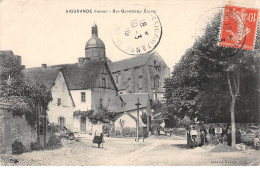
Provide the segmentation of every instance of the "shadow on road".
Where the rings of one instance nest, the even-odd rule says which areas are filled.
[[[186,145],[188,144],[172,144],[171,146],[180,148],[181,149],[188,149],[190,148]]]

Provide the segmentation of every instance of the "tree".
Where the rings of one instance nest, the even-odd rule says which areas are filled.
[[[187,50],[181,60],[174,68],[171,78],[167,79],[165,84],[166,88],[166,94],[165,94],[167,110],[167,116],[170,117],[178,116],[180,119],[187,115],[190,119],[209,122],[227,122],[231,120],[232,132],[232,145],[235,144],[235,121],[235,111],[236,113],[236,119],[246,122],[258,121],[259,117],[257,104],[259,96],[257,81],[259,69],[259,62],[256,58],[257,53],[259,53],[259,46],[256,46],[256,51],[249,51],[230,48],[226,48],[218,46],[218,41],[222,15],[219,12],[207,27],[206,27],[204,35],[194,44],[192,48]],[[236,102],[239,102],[239,109],[236,109]],[[232,53],[237,53],[233,57]],[[259,42],[259,34],[257,39]]]
[[[2,62],[0,66],[0,80],[1,78],[0,87],[0,100],[10,104],[10,111],[11,109],[14,115],[20,115],[20,116],[24,115],[29,124],[34,127],[38,119],[37,110],[41,110],[46,116],[46,110],[47,112],[49,102],[52,100],[51,91],[44,84],[38,83],[25,82],[23,78],[23,72],[22,74],[23,67],[18,63],[14,57],[7,56],[2,58]],[[38,133],[38,127],[37,130]]]

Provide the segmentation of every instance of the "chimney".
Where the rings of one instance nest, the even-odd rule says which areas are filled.
[[[20,66],[21,64],[21,56],[17,55],[15,55],[17,61]]]
[[[41,64],[42,69],[43,68],[47,68],[47,64]]]
[[[78,67],[82,67],[83,66],[84,58],[83,57],[79,57],[78,60]]]

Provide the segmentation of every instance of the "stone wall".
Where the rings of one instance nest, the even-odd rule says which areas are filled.
[[[4,153],[4,118],[3,109],[0,109],[0,154],[3,153]]]
[[[30,150],[30,146],[31,142],[36,142],[37,140],[37,136],[36,129],[30,126],[27,121],[26,122],[25,116],[13,116],[12,112],[8,111],[6,108],[0,107],[0,153],[10,153],[12,148],[11,147],[12,143],[16,140],[21,141],[27,150]]]
[[[12,119],[12,143],[16,140],[17,140],[21,141],[28,151],[29,149],[30,151],[30,143],[32,142],[36,142],[37,140],[37,136],[36,129],[30,126],[27,121],[26,121],[24,116],[20,117],[21,116],[13,116]]]

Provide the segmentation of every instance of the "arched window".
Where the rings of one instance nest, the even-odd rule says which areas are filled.
[[[118,75],[116,75],[115,78],[116,84],[118,84]]]
[[[154,89],[158,89],[160,86],[160,78],[157,74],[154,78]]]
[[[142,76],[139,76],[138,83],[138,89],[141,90],[142,88]]]

